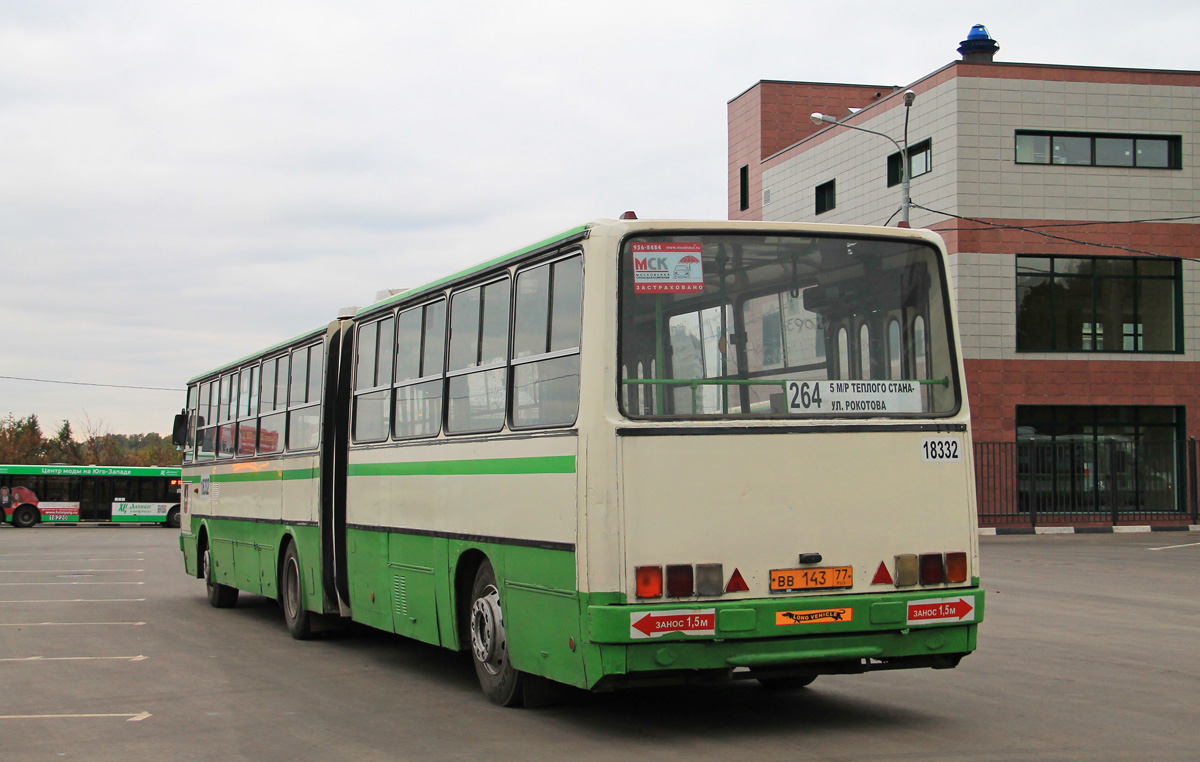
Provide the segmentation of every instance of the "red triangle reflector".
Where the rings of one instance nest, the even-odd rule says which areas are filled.
[[[735,569],[725,589],[725,593],[748,591],[749,589],[738,569]]]
[[[875,585],[880,584],[894,584],[893,578],[889,572],[884,562],[881,561],[872,581],[871,584]]]

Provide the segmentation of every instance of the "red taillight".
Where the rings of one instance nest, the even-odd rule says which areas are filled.
[[[663,596],[663,575],[661,566],[640,566],[635,568],[636,586],[636,594],[638,598],[658,598]]]
[[[945,583],[946,577],[944,563],[942,554],[938,553],[921,554],[919,558],[920,580],[921,585],[935,585]]]
[[[952,552],[946,554],[946,576],[947,582],[954,583],[959,583],[966,582],[968,573],[967,564],[967,554],[964,552]]]
[[[691,597],[694,593],[694,573],[692,565],[667,565],[666,581],[667,595],[671,597]]]

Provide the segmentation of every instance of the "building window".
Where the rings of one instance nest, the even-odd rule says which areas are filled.
[[[835,208],[836,204],[836,195],[835,180],[831,180],[816,187],[815,192],[816,197],[815,204],[815,213],[819,215]]]
[[[1183,510],[1180,470],[1183,463],[1184,419],[1183,408],[1164,406],[1016,406],[1018,493],[1020,509],[1039,513],[1092,512],[1151,512],[1168,513]]]
[[[931,139],[926,139],[908,147],[907,152],[909,159],[909,180],[930,172],[932,168],[931,155]],[[890,155],[887,160],[887,186],[891,187],[902,183],[900,153],[896,152]]]
[[[750,205],[749,198],[749,167],[746,165],[741,167],[739,172],[740,188],[740,210],[744,211],[748,210]]]
[[[1181,265],[1179,260],[1162,258],[1104,257],[1085,258],[1017,256],[1017,351],[1173,353],[1182,351],[1181,310]]]
[[[1180,136],[1129,135],[1100,133],[1061,133],[1028,131],[1020,130],[1015,133],[1016,164],[1037,164],[1174,169],[1181,169],[1182,140]]]

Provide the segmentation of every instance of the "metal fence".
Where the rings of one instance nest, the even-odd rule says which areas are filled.
[[[1154,522],[1167,523],[1199,523],[1200,503],[1197,498],[1197,459],[1199,442],[1195,440],[1172,442],[1137,442],[1080,438],[1074,441],[974,443],[979,520],[980,526],[1113,525]]]

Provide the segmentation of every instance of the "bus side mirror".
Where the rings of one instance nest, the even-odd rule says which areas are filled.
[[[188,417],[186,411],[184,411],[174,417],[172,436],[172,444],[178,447],[182,447],[187,443],[188,423]]]

